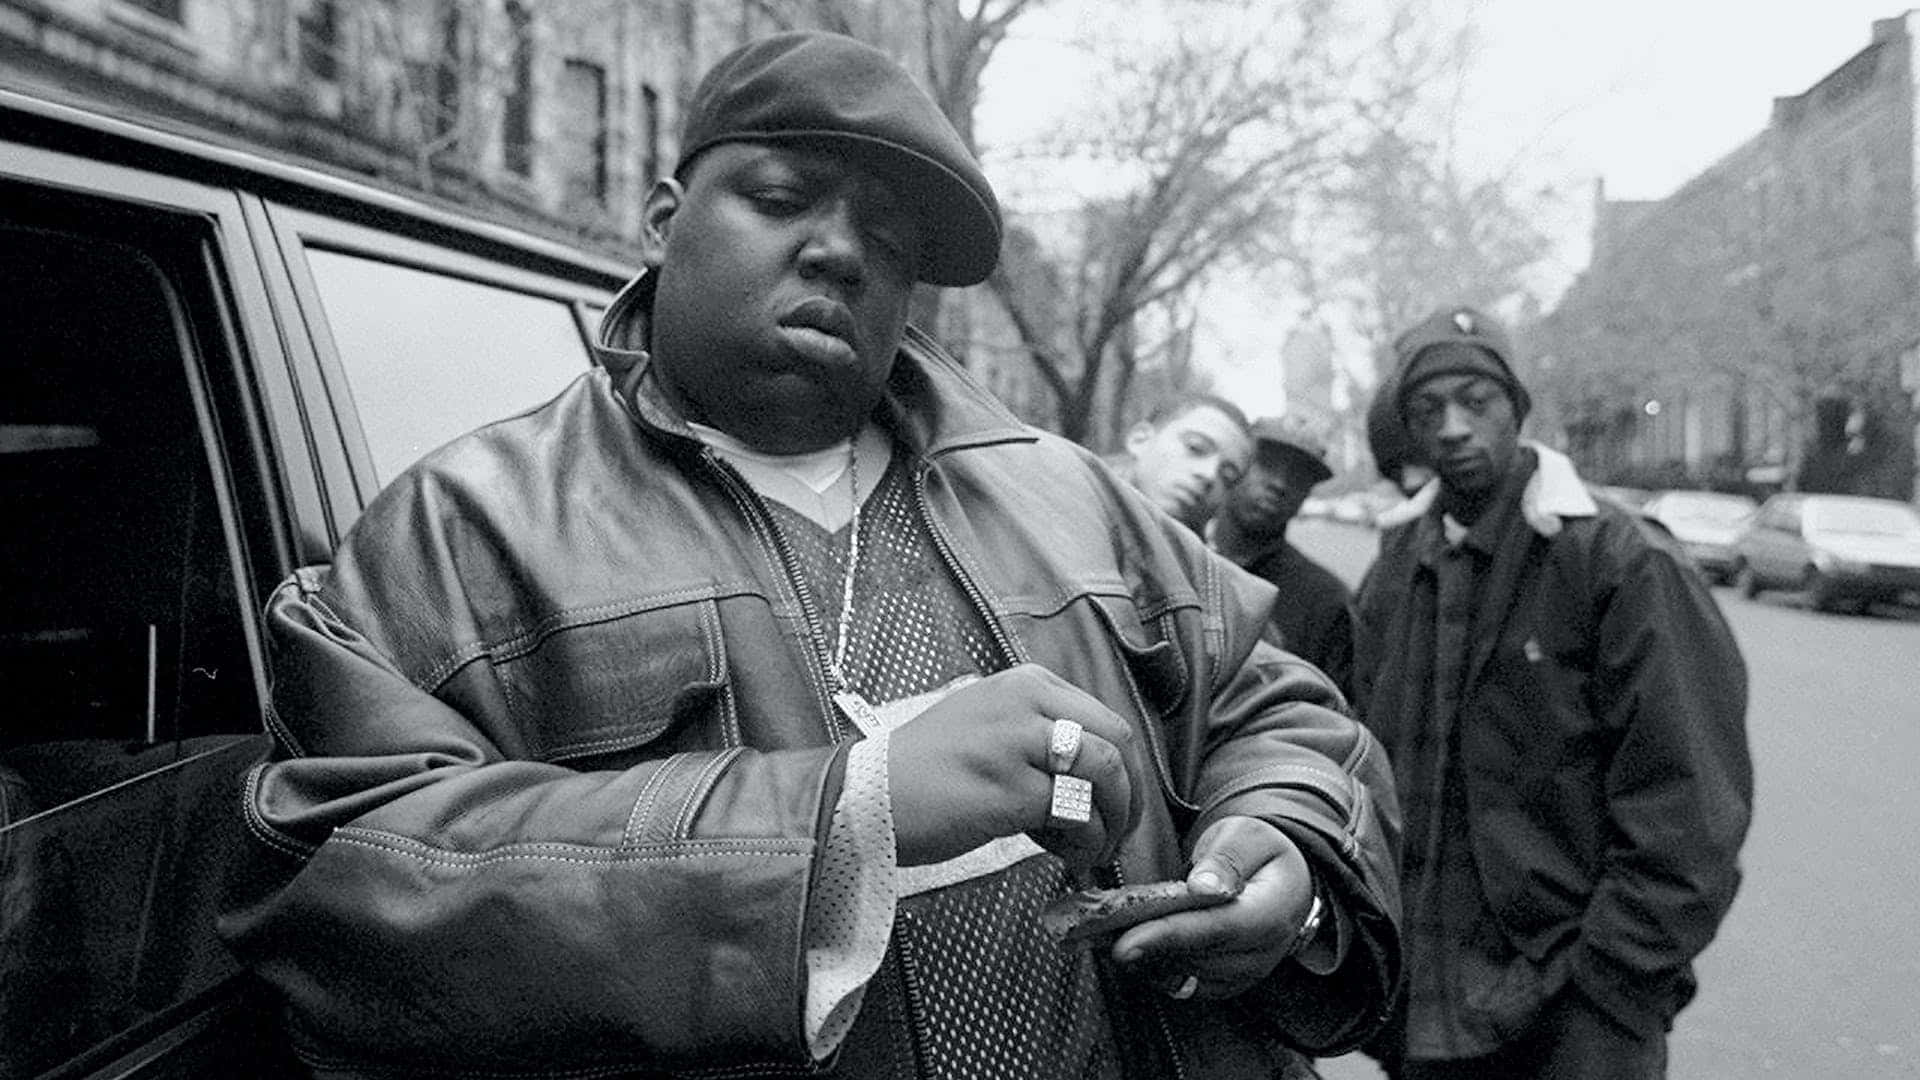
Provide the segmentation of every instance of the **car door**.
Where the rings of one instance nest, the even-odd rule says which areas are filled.
[[[1761,582],[1770,587],[1790,586],[1798,583],[1800,575],[1798,501],[1791,497],[1780,497],[1770,502],[1760,518],[1754,539],[1754,549],[1750,559]]]
[[[293,564],[296,508],[316,493],[301,428],[238,198],[230,190],[31,145],[0,141],[0,295],[7,334],[0,348],[0,1077],[277,1075],[287,1064],[259,996],[214,933],[220,884],[241,842],[240,778],[265,749],[261,711],[267,683],[256,618],[265,588]]]

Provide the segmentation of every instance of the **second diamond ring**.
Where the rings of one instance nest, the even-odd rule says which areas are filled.
[[[1055,774],[1052,781],[1051,800],[1049,815],[1052,820],[1065,823],[1082,824],[1090,822],[1093,804],[1093,785],[1089,780],[1071,775]]]

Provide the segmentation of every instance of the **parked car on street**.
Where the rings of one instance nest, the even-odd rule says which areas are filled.
[[[1734,568],[1733,543],[1759,504],[1754,499],[1738,494],[1693,490],[1663,490],[1653,494],[1638,509],[1642,517],[1659,525],[1679,543],[1691,561],[1710,582],[1724,584],[1732,579]]]
[[[1639,513],[1641,508],[1653,493],[1644,489],[1613,485],[1589,484],[1589,491],[1596,497],[1616,504],[1632,513]]]
[[[381,485],[426,451],[467,429],[547,400],[590,365],[589,331],[631,266],[329,171],[279,162],[190,133],[161,130],[2,88],[0,95],[0,657],[0,1077],[261,1077],[294,1075],[268,997],[218,941],[214,924],[223,879],[244,837],[239,782],[265,748],[266,646],[258,616],[269,591],[296,566],[323,561]]]
[[[1733,544],[1735,581],[1742,595],[1750,598],[1767,589],[1804,591],[1816,610],[1835,610],[1847,606],[1859,611],[1874,601],[1920,603],[1920,510],[1905,502],[1860,496],[1784,493],[1765,501]]]

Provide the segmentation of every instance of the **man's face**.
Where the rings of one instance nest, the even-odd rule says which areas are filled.
[[[1520,424],[1507,393],[1498,382],[1477,374],[1446,374],[1427,379],[1415,386],[1404,400],[1405,419],[1426,461],[1436,470],[1444,486],[1461,495],[1485,494],[1497,487],[1516,459]]]
[[[827,446],[855,432],[883,391],[905,324],[921,240],[917,220],[887,184],[859,165],[815,148],[728,142],[703,152],[690,171],[685,188],[663,181],[649,194],[643,257],[658,276],[652,315],[651,349],[665,388],[689,418],[711,425],[767,453],[798,453]]]
[[[1127,438],[1127,449],[1134,462],[1134,483],[1154,504],[1197,531],[1218,511],[1222,489],[1237,480],[1245,468],[1252,449],[1248,435],[1230,416],[1211,406],[1197,405],[1156,428],[1140,424]]]
[[[1282,535],[1321,475],[1303,454],[1270,441],[1262,441],[1256,445],[1250,468],[1240,480],[1226,490],[1223,513],[1248,537],[1276,537]]]

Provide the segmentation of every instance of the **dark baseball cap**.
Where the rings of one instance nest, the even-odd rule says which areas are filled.
[[[1437,376],[1449,374],[1474,374],[1489,378],[1500,384],[1514,404],[1516,417],[1524,419],[1530,408],[1530,397],[1512,371],[1512,345],[1503,327],[1497,321],[1472,307],[1457,306],[1438,309],[1395,340],[1396,369],[1394,379],[1397,386],[1396,406],[1403,408],[1405,400],[1420,383]]]
[[[1255,421],[1250,428],[1250,436],[1255,444],[1270,443],[1291,451],[1306,464],[1314,475],[1313,483],[1317,484],[1331,477],[1332,469],[1327,465],[1328,449],[1325,439],[1311,424],[1297,417],[1289,416],[1267,417]]]
[[[958,132],[929,96],[900,65],[880,50],[845,35],[805,31],[778,34],[753,41],[718,60],[702,79],[688,105],[677,172],[684,170],[705,150],[728,141],[826,144],[851,155],[890,183],[923,224],[924,245],[916,276],[931,285],[962,286],[983,282],[998,262],[1002,239],[1001,215],[994,193]]]

